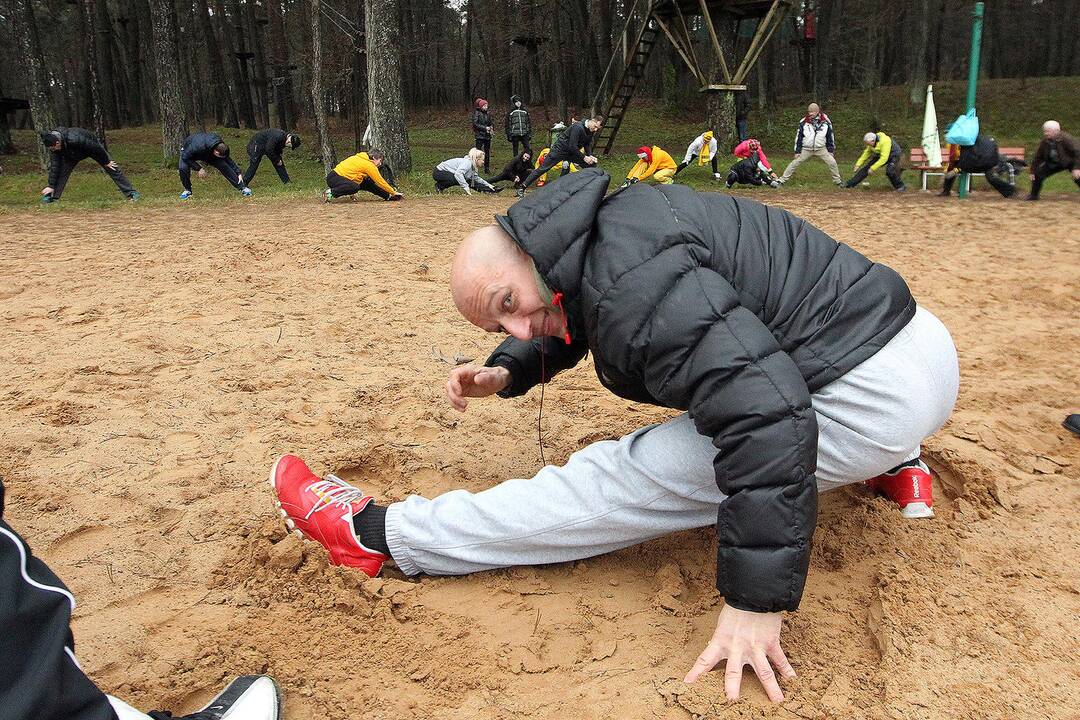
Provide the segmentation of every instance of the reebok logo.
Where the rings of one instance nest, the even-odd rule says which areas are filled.
[[[913,496],[917,500],[920,496],[920,492],[919,481],[918,477],[913,475],[912,478]]]

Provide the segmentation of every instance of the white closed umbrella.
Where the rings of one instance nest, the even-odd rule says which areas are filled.
[[[928,85],[927,90],[922,138],[922,145],[927,161],[927,167],[942,167],[941,147],[932,85]]]

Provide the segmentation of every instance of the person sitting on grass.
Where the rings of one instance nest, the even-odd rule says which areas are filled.
[[[284,455],[271,467],[270,478],[286,525],[327,548],[331,562],[374,576],[391,558],[405,575],[458,575],[505,567],[574,561],[632,546],[670,533],[716,525],[716,587],[725,602],[711,640],[684,678],[692,683],[727,658],[724,682],[728,697],[738,698],[744,664],[752,664],[772,701],[784,699],[776,676],[795,677],[780,643],[783,613],[797,610],[807,580],[820,491],[870,480],[909,517],[933,516],[931,475],[920,459],[920,444],[950,417],[959,385],[958,357],[947,328],[916,301],[903,277],[784,210],[725,194],[697,192],[683,185],[636,185],[608,195],[609,175],[594,168],[559,179],[556,190],[537,193],[463,239],[452,262],[449,291],[464,319],[486,332],[508,335],[484,363],[452,368],[445,389],[452,408],[464,412],[473,397],[517,398],[589,356],[601,384],[623,399],[681,410],[682,414],[614,440],[596,441],[572,454],[564,466],[545,466],[530,479],[511,479],[478,493],[456,490],[431,499],[417,495],[386,505],[334,476],[317,477],[298,456]]]
[[[133,201],[139,200],[140,196],[94,134],[83,128],[60,128],[40,133],[42,143],[51,152],[48,185],[41,192],[41,202],[46,204],[59,201],[73,170],[80,161],[89,157],[95,160],[115,183],[120,192]]]
[[[432,176],[435,183],[436,192],[441,193],[456,185],[461,187],[467,195],[472,195],[472,190],[491,193],[497,192],[495,188],[479,174],[484,164],[485,154],[482,150],[474,148],[469,150],[465,156],[446,160],[438,164],[432,172]]]
[[[950,144],[947,166],[943,181],[943,188],[940,195],[947,197],[951,195],[952,186],[961,172],[983,174],[988,183],[1005,198],[1011,198],[1016,192],[1015,178],[1017,165],[1022,167],[1027,164],[1020,160],[1009,160],[1000,154],[998,144],[995,139],[980,133],[973,145],[965,146]]]
[[[1076,185],[1080,188],[1080,144],[1070,135],[1062,131],[1060,124],[1052,119],[1043,124],[1043,139],[1036,152],[1031,169],[1031,193],[1026,199],[1030,201],[1038,201],[1043,183],[1047,177],[1062,171],[1068,171]]]
[[[757,186],[768,185],[774,188],[779,187],[780,184],[759,143],[756,139],[748,139],[737,146],[733,152],[734,156],[743,158],[730,167],[726,180],[726,187],[730,190],[736,183]]]
[[[520,187],[533,168],[531,150],[527,149],[518,154],[510,163],[509,162],[499,174],[486,179],[489,184],[494,185],[499,182],[508,181],[512,183],[515,188]]]
[[[200,178],[205,178],[207,173],[203,165],[210,165],[216,168],[226,180],[246,197],[250,197],[253,193],[247,186],[240,170],[230,156],[230,149],[218,133],[200,132],[189,136],[184,140],[179,157],[178,172],[184,190],[180,195],[180,199],[185,200],[193,195],[190,178],[191,170],[196,170]]]
[[[899,143],[884,132],[867,132],[863,140],[866,147],[853,167],[854,174],[843,187],[854,188],[860,184],[877,170],[884,167],[886,176],[896,192],[906,192],[906,187],[902,179],[902,149]]]
[[[678,167],[672,157],[665,151],[658,146],[643,146],[638,148],[637,153],[638,160],[628,173],[623,185],[625,187],[643,180],[652,179],[655,183],[665,185],[673,184],[673,178],[677,171]]]
[[[325,191],[325,202],[329,203],[333,199],[345,196],[352,196],[361,191],[367,191],[384,200],[403,200],[403,195],[383,177],[380,171],[385,159],[384,153],[376,148],[365,152],[359,152],[339,162],[326,177],[328,187]]]
[[[301,144],[300,136],[294,133],[288,133],[279,129],[265,129],[253,135],[247,146],[247,152],[249,159],[249,165],[243,176],[245,184],[249,184],[255,175],[263,157],[269,159],[283,184],[288,184],[290,180],[282,155],[286,147],[296,150]]]
[[[698,158],[698,165],[702,166],[708,161],[711,165],[714,179],[719,180],[720,176],[718,169],[718,158],[717,153],[718,145],[712,130],[707,130],[694,139],[687,148],[684,159],[676,168],[676,175],[688,166],[694,158]]]

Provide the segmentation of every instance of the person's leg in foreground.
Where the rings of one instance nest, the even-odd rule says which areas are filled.
[[[899,153],[894,153],[890,158],[885,167],[886,176],[896,191],[905,191],[906,187],[902,179],[902,155]]]
[[[53,192],[48,196],[42,198],[48,197],[50,201],[59,201],[74,169],[76,164],[62,156],[60,168],[57,180],[53,186]]]
[[[71,613],[75,606],[75,599],[57,576],[39,559],[33,555],[23,540],[3,519],[4,489],[0,480],[0,659],[0,716],[7,720],[143,720],[173,717],[166,713],[143,714],[125,703],[102,692],[82,671],[75,657],[73,636],[70,629]],[[187,717],[191,720],[280,720],[280,694],[275,682],[267,676],[244,676],[233,682],[201,712]]]
[[[850,188],[856,187],[864,181],[870,175],[870,168],[873,163],[876,162],[876,157],[873,157],[862,166],[860,166],[844,186]]]
[[[249,184],[254,177],[260,164],[264,154],[258,147],[254,140],[250,140],[247,146],[247,152],[249,159],[249,163],[247,168],[243,174],[243,181],[245,185]]]
[[[673,532],[715,524],[717,506],[724,498],[716,485],[713,463],[717,452],[710,439],[697,433],[692,420],[685,414],[663,424],[646,427],[616,441],[599,441],[573,454],[563,467],[545,466],[531,479],[511,479],[478,493],[456,490],[431,499],[415,495],[385,507],[332,475],[320,480],[298,457],[285,455],[272,467],[270,480],[289,528],[326,546],[332,562],[356,567],[373,576],[391,557],[405,574],[455,575],[503,567],[570,561],[609,552]],[[909,517],[932,516],[929,473],[919,459],[921,441],[941,427],[953,408],[958,388],[958,363],[950,335],[937,318],[921,307],[906,327],[876,354],[812,396],[819,429],[817,478],[821,491],[872,479],[875,487],[899,502]]]
[[[125,197],[132,198],[138,198],[138,193],[130,182],[118,166],[114,168],[106,165],[102,167],[106,174],[111,178],[118,189]]]
[[[327,198],[327,202],[332,198],[337,198],[349,195],[353,195],[363,189],[360,184],[346,178],[333,171],[326,176],[326,181],[329,191]]]

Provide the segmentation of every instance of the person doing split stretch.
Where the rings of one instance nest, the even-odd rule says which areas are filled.
[[[588,119],[574,122],[569,128],[560,134],[545,158],[542,164],[533,170],[518,189],[517,193],[518,197],[523,197],[528,187],[555,166],[567,161],[583,167],[597,165],[597,158],[591,154],[592,145],[595,134],[603,124],[603,116],[598,115]]]
[[[883,132],[867,132],[863,140],[866,147],[854,165],[854,174],[843,187],[852,188],[857,186],[878,169],[884,167],[887,178],[897,192],[907,191],[902,179],[902,149],[899,143]]]
[[[710,162],[714,179],[719,180],[720,176],[718,169],[717,144],[713,131],[707,130],[692,141],[687,148],[684,159],[678,166],[675,173],[676,175],[688,166],[694,158],[698,158],[698,165],[703,166],[706,162]]]
[[[511,181],[515,188],[522,186],[524,180],[533,169],[531,151],[527,149],[518,154],[510,163],[509,162],[499,174],[492,177],[487,178],[487,182],[492,185],[504,181]]]

